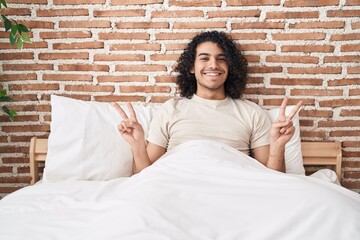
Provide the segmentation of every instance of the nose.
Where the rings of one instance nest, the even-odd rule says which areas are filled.
[[[209,62],[207,63],[210,65],[207,65],[211,68],[217,68],[218,67],[218,63],[216,58],[210,58]]]

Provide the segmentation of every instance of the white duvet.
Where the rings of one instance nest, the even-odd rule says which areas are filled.
[[[281,173],[265,168],[255,160],[225,145],[208,141],[192,141],[177,147],[142,172],[129,178],[116,179],[109,181],[72,181],[52,183],[42,183],[22,189],[9,195],[0,201],[0,240],[11,240],[15,239],[24,240],[76,239],[83,240],[131,239],[152,240],[193,240],[211,239],[222,240],[235,239],[248,240],[314,239],[321,240],[349,240],[360,239],[360,198],[358,194],[330,182],[315,178]]]

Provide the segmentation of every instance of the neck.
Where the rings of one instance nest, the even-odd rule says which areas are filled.
[[[209,100],[223,100],[227,97],[226,96],[224,92],[220,93],[206,92],[201,92],[203,93],[196,92],[196,95],[199,97]]]

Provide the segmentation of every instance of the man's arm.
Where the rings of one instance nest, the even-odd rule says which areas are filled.
[[[290,140],[294,134],[296,128],[293,126],[292,119],[301,107],[303,102],[298,102],[296,106],[292,110],[288,116],[285,115],[287,103],[287,98],[285,98],[282,103],[280,109],[279,115],[276,121],[274,121],[271,127],[270,134],[270,145],[259,147],[253,150],[254,154],[254,158],[262,163],[269,168],[273,169],[278,171],[285,172],[286,169],[284,156],[285,150],[285,146]]]
[[[149,166],[157,160],[163,155],[165,154],[166,149],[162,147],[155,144],[149,143],[148,143],[146,147],[143,147],[132,149],[134,160],[133,168],[133,172],[134,174],[138,173],[144,169],[145,168]]]
[[[115,102],[113,105],[122,117],[122,120],[118,126],[118,129],[123,138],[130,144],[133,154],[134,161],[133,166],[133,173],[137,173],[149,166],[164,154],[166,149],[160,146],[150,143],[146,144],[146,141],[144,137],[144,131],[140,123],[138,122],[135,111],[130,103],[127,104],[130,114],[129,118],[122,108]]]

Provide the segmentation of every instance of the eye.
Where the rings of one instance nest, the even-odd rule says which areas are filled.
[[[198,60],[203,61],[208,61],[208,57],[202,57]]]

